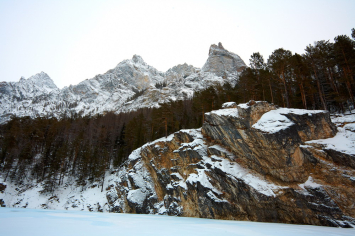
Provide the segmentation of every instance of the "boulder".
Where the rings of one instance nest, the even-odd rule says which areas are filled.
[[[213,111],[205,114],[205,122],[202,128],[202,133],[218,143],[231,149],[236,156],[246,163],[248,167],[255,170],[264,175],[270,175],[282,181],[291,182],[303,182],[308,178],[309,174],[307,170],[309,166],[316,164],[316,160],[299,146],[308,140],[329,138],[334,136],[336,132],[336,127],[330,120],[329,113],[325,111],[311,111],[296,109],[278,109],[273,105],[266,102],[256,102],[252,101],[246,104],[239,104],[236,109],[223,110]]]

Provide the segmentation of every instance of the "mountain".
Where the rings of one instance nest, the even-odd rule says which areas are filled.
[[[355,197],[355,135],[354,131],[355,115],[339,116],[330,117],[328,111],[279,108],[266,102],[251,101],[245,104],[225,103],[222,109],[205,113],[205,122],[200,129],[181,130],[167,137],[150,142],[135,150],[120,167],[107,170],[102,182],[88,182],[83,186],[72,172],[60,177],[65,181],[52,192],[43,191],[46,182],[36,180],[36,176],[31,174],[31,168],[22,172],[25,176],[20,183],[12,182],[6,173],[0,173],[0,202],[2,206],[53,209],[72,209],[94,211],[157,214],[222,219],[319,225],[341,227],[351,227],[355,225],[354,201]],[[37,161],[41,158],[39,153],[32,165],[34,169]]]
[[[226,50],[220,44],[210,46],[209,56],[202,70],[186,64],[176,66],[163,73],[146,64],[140,56],[134,55],[132,59],[123,61],[107,72],[73,86],[58,89],[44,72],[27,79],[22,78],[18,83],[1,83],[1,122],[5,123],[0,130],[0,205],[10,207],[99,211],[110,212],[157,214],[220,219],[319,225],[341,227],[355,227],[355,114],[332,115],[327,111],[282,108],[264,101],[237,104],[233,102],[224,103],[221,109],[204,113],[217,107],[236,94],[218,95],[214,89],[196,92],[212,86],[216,87],[228,83],[233,86],[238,82],[239,73],[246,66],[239,56]],[[13,119],[7,123],[12,115],[23,116],[70,117],[104,114],[108,111],[121,112],[132,111],[139,108],[161,106],[160,109],[143,109],[137,112],[105,115],[92,118],[80,117],[76,119]],[[171,102],[167,105],[159,105],[165,102],[190,98],[195,93],[194,99],[183,102]]]
[[[71,85],[62,89],[58,89],[48,75],[43,72],[27,79],[21,78],[20,82],[1,82],[0,87],[0,124],[10,120],[11,116],[50,117],[58,117],[78,115],[83,116],[101,114],[111,111],[117,112],[126,112],[145,107],[159,107],[159,103],[165,103],[171,100],[180,100],[191,98],[194,92],[205,89],[210,86],[221,85],[229,82],[233,87],[236,83],[240,72],[246,65],[239,56],[224,49],[221,43],[217,45],[211,45],[207,61],[201,70],[186,64],[175,66],[164,73],[145,63],[141,56],[135,55],[129,60],[122,61],[114,68],[93,78],[83,81],[76,85]]]
[[[27,79],[21,77],[20,81],[15,83],[13,82],[1,82],[0,85],[0,115],[1,113],[0,124],[10,119],[12,115],[22,116],[26,116],[29,114],[38,114],[44,116],[51,111],[53,106],[49,106],[50,102],[55,99],[60,91],[51,79],[46,73],[42,72]]]

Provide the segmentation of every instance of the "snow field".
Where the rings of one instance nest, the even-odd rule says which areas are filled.
[[[127,235],[132,236],[138,235],[151,236],[161,236],[165,235],[174,236],[188,235],[201,236],[213,236],[217,235],[230,236],[247,236],[251,235],[256,236],[282,236],[286,235],[291,236],[332,236],[336,235],[341,236],[351,236],[355,235],[355,229],[324,227],[320,226],[294,225],[271,223],[262,223],[243,221],[216,220],[195,218],[165,216],[147,215],[108,213],[98,213],[78,211],[44,210],[0,208],[0,227],[2,236],[49,236],[77,236],[118,235],[123,236]]]

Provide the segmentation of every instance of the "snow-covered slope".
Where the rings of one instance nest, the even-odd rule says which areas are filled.
[[[78,114],[82,116],[100,114],[110,111],[125,112],[145,107],[158,107],[160,103],[165,103],[171,100],[181,100],[193,97],[194,91],[202,90],[210,86],[222,85],[228,82],[234,86],[237,82],[240,66],[245,66],[244,62],[236,55],[212,44],[210,54],[203,70],[194,67],[186,64],[175,66],[164,73],[146,64],[140,56],[134,55],[131,59],[122,61],[114,68],[103,74],[97,75],[93,78],[83,81],[76,85],[71,85],[60,90],[54,84],[47,74],[43,72],[27,79],[21,78],[20,82],[0,82],[0,124],[6,122],[14,115],[20,117],[24,116],[37,117],[49,116],[58,118]],[[224,63],[214,63],[216,57]]]

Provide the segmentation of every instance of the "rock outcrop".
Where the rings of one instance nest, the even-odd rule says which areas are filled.
[[[211,139],[225,146],[229,147],[231,151],[244,161],[247,166],[264,175],[270,175],[281,181],[290,182],[305,182],[310,174],[305,170],[316,161],[316,159],[298,147],[305,142],[311,140],[333,137],[336,132],[336,127],[331,123],[328,112],[310,111],[295,109],[276,109],[275,105],[270,105],[266,102],[256,102],[258,103],[239,106],[232,110],[236,114],[232,115],[223,110],[208,113],[204,116],[206,122],[203,126],[203,133]],[[275,123],[280,123],[274,128]]]
[[[322,225],[348,227],[355,223],[354,219],[355,215],[354,204],[355,194],[354,169],[348,166],[336,165],[324,151],[323,156],[314,153],[322,151],[313,149],[304,143],[310,140],[332,138],[337,132],[326,111],[313,111],[279,108],[265,102],[251,102],[247,104],[241,104],[234,108],[228,108],[204,114],[206,121],[201,129],[193,130],[182,130],[170,136],[145,145],[132,153],[129,159],[118,173],[118,179],[116,183],[109,186],[107,194],[110,210],[115,212],[148,213],[223,219]],[[347,158],[354,159],[354,156],[344,154]]]
[[[224,48],[220,42],[218,46],[214,44],[210,46],[209,55],[209,57],[202,69],[202,71],[207,72],[211,72],[219,76],[224,77],[229,73],[237,72],[241,72],[245,67],[246,69],[246,65],[244,62],[237,54],[230,52],[225,49]]]

